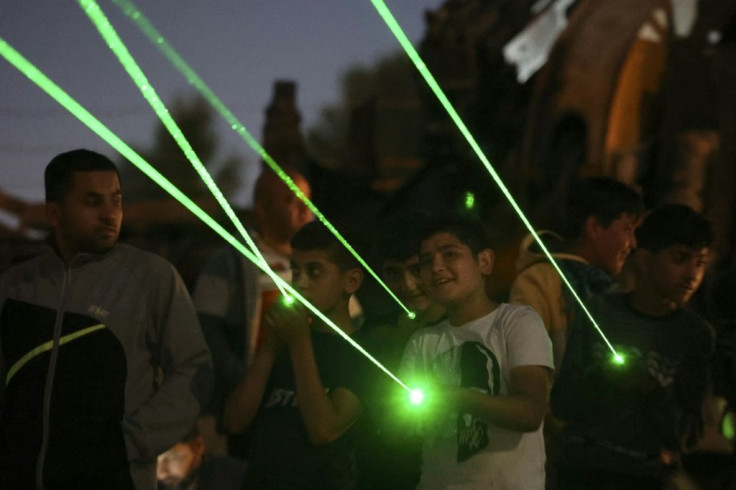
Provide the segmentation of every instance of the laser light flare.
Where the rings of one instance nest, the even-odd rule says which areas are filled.
[[[225,229],[117,136],[83,107],[0,37],[0,55],[67,110],[161,187],[170,195],[184,206],[227,242],[288,291],[289,295],[298,299],[317,316],[405,390],[410,391],[409,387],[346,334],[274,272],[242,243],[229,233]]]
[[[467,191],[469,192],[466,192],[464,197],[465,197],[464,203],[467,210],[471,210],[475,207],[476,199],[475,194],[472,192]]]
[[[462,120],[409,40],[383,0],[371,0],[373,5],[396,38],[426,82],[447,112],[499,188],[530,233],[539,245],[543,252],[555,269],[601,337],[614,355],[618,354],[601,329],[547,248],[508,189],[503,182]]]
[[[365,269],[386,291],[393,300],[408,314],[410,311],[366,262],[301,190],[286,172],[280,167],[246,128],[167,41],[131,0],[112,0],[124,12],[143,33],[187,80],[191,85],[197,89],[200,93],[231,127],[268,165],[297,197],[310,209],[314,215],[341,243],[359,262]]]
[[[625,358],[622,354],[618,353],[612,356],[612,361],[615,365],[619,366],[623,366],[625,363]]]
[[[411,311],[410,310],[407,314],[407,317],[411,320],[412,320],[416,319],[417,315],[415,312]]]
[[[424,391],[418,388],[410,389],[409,396],[410,404],[416,406],[422,405],[425,399],[425,395]]]
[[[260,260],[266,262],[257,247],[205,167],[187,140],[141,69],[134,59],[108,19],[95,0],[78,0],[79,4],[88,16],[119,61],[179,146],[197,173],[243,238]],[[164,38],[160,37],[162,43]]]

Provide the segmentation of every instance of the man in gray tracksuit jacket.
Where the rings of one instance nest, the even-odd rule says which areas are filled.
[[[54,229],[52,244],[41,256],[13,268],[0,277],[0,479],[0,488],[122,488],[155,489],[155,458],[182,439],[193,426],[200,409],[209,397],[212,381],[211,358],[201,333],[193,305],[180,277],[169,263],[155,255],[117,242],[122,217],[121,194],[117,170],[106,157],[83,149],[58,155],[46,169],[47,213]]]

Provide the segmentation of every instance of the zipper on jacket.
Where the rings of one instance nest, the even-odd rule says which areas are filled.
[[[42,443],[36,465],[36,488],[39,490],[44,490],[43,473],[46,455],[48,448],[50,433],[50,412],[51,398],[56,365],[58,357],[59,345],[63,321],[64,307],[68,287],[71,283],[71,266],[69,262],[64,265],[64,273],[61,288],[60,302],[57,310],[53,334],[53,341],[46,381],[44,390],[42,424]]]

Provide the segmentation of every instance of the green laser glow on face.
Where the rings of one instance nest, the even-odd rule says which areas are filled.
[[[411,391],[408,386],[352,339],[303,297],[248,249],[196,204],[90,113],[0,37],[0,55],[99,136],[161,187],[231,245],[284,288],[288,294],[303,303],[306,307],[392,379],[407,391]]]
[[[612,362],[617,365],[621,366],[625,364],[625,360],[624,356],[619,353],[620,354],[614,354],[612,357]]]
[[[301,190],[291,178],[273,159],[235,116],[196,73],[164,38],[132,1],[128,0],[112,0],[133,22],[187,80],[210,104],[223,118],[229,125],[266,163],[301,201],[311,210],[314,215],[345,247],[361,264],[365,269],[386,291],[397,303],[403,309],[409,314],[409,310],[389,288],[378,275],[364,260],[334,227],[321,212]]]
[[[560,277],[613,354],[617,353],[557,263],[501,179],[462,120],[409,40],[388,8],[383,0],[371,0],[373,5],[396,38],[426,82],[491,176],[512,207],[558,273]]]
[[[175,122],[138,65],[133,58],[109,21],[95,0],[79,0],[78,2],[95,26],[111,50],[117,57],[124,68],[174,139],[225,213],[259,260],[265,262],[265,260],[224,196]]]

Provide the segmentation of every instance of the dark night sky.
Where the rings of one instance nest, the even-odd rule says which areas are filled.
[[[338,100],[340,75],[353,64],[368,64],[400,47],[368,0],[138,0],[136,4],[254,135],[260,140],[264,109],[270,99],[274,79],[292,79],[298,82],[297,102],[303,115],[302,130],[315,122],[322,106]],[[0,36],[39,68],[130,145],[146,148],[157,118],[75,1],[45,0],[5,0],[0,3]],[[114,150],[4,60],[0,61],[0,189],[25,199],[42,200],[42,169],[56,153],[83,146],[112,156]],[[170,104],[175,96],[192,93],[185,81],[109,0],[97,0],[165,103]],[[420,41],[424,31],[423,10],[437,8],[441,0],[386,0],[389,6],[413,43]],[[241,155],[248,163],[248,181],[254,178],[257,156],[223,124],[219,133],[225,152]]]

